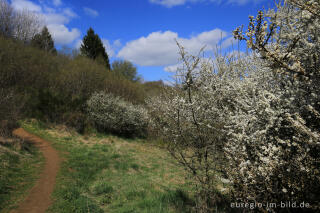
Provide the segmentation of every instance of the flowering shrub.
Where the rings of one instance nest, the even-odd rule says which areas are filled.
[[[145,136],[146,132],[147,124],[147,114],[145,109],[139,106],[135,106],[130,103],[123,100],[119,97],[109,94],[103,92],[99,92],[92,95],[92,96],[87,102],[87,110],[89,118],[94,121],[98,129],[104,131],[110,132],[126,136]]]
[[[245,34],[239,27],[234,33],[236,38],[247,41],[248,46],[257,52],[245,57],[232,55],[225,57],[216,56],[214,60],[210,60],[188,55],[181,46],[180,53],[183,65],[177,72],[177,85],[158,98],[150,101],[152,123],[169,142],[168,147],[173,156],[190,171],[193,176],[199,192],[198,211],[203,212],[212,212],[212,202],[217,197],[214,193],[215,184],[221,177],[229,179],[232,196],[244,202],[277,203],[284,201],[308,202],[313,210],[319,210],[320,174],[320,66],[320,41],[319,36],[320,16],[320,6],[318,1],[289,0],[278,4],[277,9],[269,11],[265,14],[260,11],[257,18],[250,17],[249,29]],[[295,209],[271,209],[265,207],[257,210],[274,212],[285,211],[295,211]]]
[[[320,153],[320,66],[320,37],[320,8],[319,1],[309,0],[288,0],[278,4],[276,10],[269,10],[264,16],[263,12],[259,12],[257,18],[250,17],[248,31],[244,34],[240,28],[234,31],[235,37],[241,40],[246,40],[249,47],[258,52],[267,65],[277,76],[277,87],[282,90],[278,93],[276,102],[266,108],[266,112],[271,113],[268,119],[264,119],[261,115],[250,118],[250,113],[239,113],[249,118],[250,122],[246,127],[242,126],[237,133],[232,133],[234,139],[230,140],[226,149],[232,162],[230,176],[234,181],[236,188],[236,196],[245,200],[249,199],[264,202],[287,200],[300,202],[304,201],[310,203],[312,209],[320,209],[319,197],[320,185],[319,163]],[[259,131],[251,122],[269,124]],[[234,127],[240,125],[228,126],[234,131]],[[252,134],[252,128],[257,134]],[[251,110],[258,110],[254,106]]]
[[[225,153],[225,147],[228,146],[231,132],[233,130],[237,131],[233,125],[237,122],[242,127],[248,124],[250,119],[242,114],[238,119],[239,111],[246,111],[253,108],[259,108],[261,111],[268,107],[269,102],[277,98],[268,91],[262,90],[261,81],[268,78],[268,74],[269,68],[261,67],[262,61],[253,56],[249,57],[238,55],[234,53],[224,57],[218,56],[213,60],[200,58],[200,57],[189,55],[180,45],[180,51],[181,59],[183,64],[177,72],[176,79],[178,83],[174,88],[168,88],[161,98],[157,97],[149,101],[150,111],[153,125],[157,128],[168,143],[168,148],[172,155],[189,171],[195,182],[198,192],[197,212],[212,212],[222,197],[216,190],[217,184],[221,184],[220,179],[224,180],[225,177],[230,174],[228,169],[228,163]],[[260,78],[252,78],[251,73],[256,73]],[[270,113],[264,112],[265,119],[269,119]],[[262,123],[259,128],[264,128]],[[228,126],[233,128],[225,128]]]

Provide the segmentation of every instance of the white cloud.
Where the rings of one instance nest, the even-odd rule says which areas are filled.
[[[222,42],[221,47],[221,48],[225,49],[224,48],[230,47],[228,46],[233,46],[237,45],[239,41],[235,39],[233,38],[235,37],[231,37],[227,39]]]
[[[112,46],[109,41],[110,40],[104,39],[102,39],[103,44],[109,57],[110,57],[114,56],[115,52]]]
[[[67,8],[64,8],[61,13],[44,13],[43,16],[46,21],[47,26],[55,42],[55,44],[62,45],[66,45],[71,43],[75,40],[80,37],[80,33],[79,29],[75,28],[70,29],[65,25],[70,22],[71,18],[73,18],[78,17],[76,13],[74,13],[71,9]]]
[[[205,46],[205,50],[214,50],[221,40],[226,41],[227,33],[219,29],[215,29],[210,31],[204,32],[190,38],[180,38],[177,33],[171,31],[161,32],[154,32],[150,34],[146,37],[142,37],[136,40],[127,43],[119,52],[117,56],[125,59],[135,63],[142,66],[165,66],[175,64],[178,62],[179,55],[178,54],[178,47],[175,41],[176,39],[190,54],[197,54],[200,49]]]
[[[178,69],[183,65],[181,64],[177,64],[173,65],[167,66],[163,69],[167,72],[170,72],[175,73],[177,69]]]
[[[66,26],[72,18],[75,18],[79,16],[71,9],[69,8],[58,7],[63,4],[61,0],[53,0],[52,3],[55,7],[49,7],[42,1],[40,1],[39,5],[29,0],[11,0],[11,4],[14,9],[19,10],[26,9],[37,14],[43,18],[55,42],[55,44],[62,45],[66,45],[71,43],[75,40],[80,37],[80,31],[75,28],[70,29]]]
[[[72,18],[78,17],[78,16],[73,10],[69,8],[65,8],[64,10],[63,8],[63,13],[68,16]]]
[[[74,28],[73,27],[70,31],[65,25],[59,24],[51,24],[47,26],[54,39],[54,41],[58,44],[62,45],[66,45],[71,43],[75,40],[80,37],[80,32],[78,29]]]
[[[17,10],[21,10],[25,9],[30,11],[33,12],[40,12],[42,11],[41,6],[38,5],[30,1],[24,0],[12,0],[11,3],[12,7]]]
[[[265,0],[228,0],[228,3],[231,4],[244,5],[251,2],[252,3],[256,4],[261,2]]]
[[[114,48],[118,49],[119,48],[123,45],[122,44],[119,38],[117,41],[116,39],[113,43]]]
[[[51,7],[49,7],[45,5],[44,4],[43,8],[46,13],[55,13],[56,11],[56,9]]]
[[[165,33],[159,32],[154,32],[150,34],[146,37],[142,37],[136,40],[127,43],[124,48],[121,49],[118,54],[118,57],[128,60],[140,65],[145,66],[153,66],[151,65],[157,66],[173,64],[177,62],[177,47],[174,40],[178,38],[178,34],[170,31],[163,32]]]
[[[80,39],[79,39],[75,42],[75,46],[73,46],[77,49],[81,49],[80,48],[82,44],[82,40]]]
[[[149,2],[156,4],[162,5],[169,8],[176,6],[183,5],[189,2],[193,3],[200,2],[213,2],[217,4],[225,3],[228,4],[232,4],[243,5],[251,2],[256,3],[258,3],[263,1],[265,0],[224,0],[226,1],[218,0],[149,0]]]
[[[84,11],[88,16],[95,17],[99,16],[99,13],[97,11],[87,7],[84,7],[83,9]]]
[[[185,4],[188,1],[186,0],[150,0],[151,3],[159,4],[170,8],[171,7]]]
[[[53,0],[52,2],[54,6],[60,6],[62,3],[62,1],[60,0]]]
[[[43,16],[45,20],[47,25],[54,24],[65,24],[69,23],[70,20],[69,17],[66,16],[62,14],[56,13],[45,13],[47,14],[42,14],[42,16]]]

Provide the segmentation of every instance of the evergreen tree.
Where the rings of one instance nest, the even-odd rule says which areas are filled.
[[[107,69],[110,70],[110,68],[109,59],[104,46],[100,38],[97,34],[95,34],[94,30],[90,27],[88,31],[87,30],[87,34],[83,39],[82,46],[81,44],[80,50],[81,54],[94,60],[101,61],[105,64]]]
[[[57,52],[54,46],[54,42],[49,31],[48,32],[48,28],[46,26],[42,29],[41,33],[36,34],[32,39],[31,41],[31,45],[38,48],[46,51],[51,53],[55,53]]]

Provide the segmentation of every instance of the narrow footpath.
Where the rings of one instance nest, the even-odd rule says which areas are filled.
[[[55,184],[56,180],[56,176],[59,169],[60,160],[57,151],[53,148],[49,142],[29,133],[23,129],[19,128],[14,131],[13,134],[18,137],[24,140],[35,144],[43,154],[45,160],[45,164],[40,176],[39,180],[36,182],[34,186],[30,191],[27,197],[20,203],[18,208],[10,212],[12,213],[44,213],[52,203],[51,196],[51,192],[52,194]]]

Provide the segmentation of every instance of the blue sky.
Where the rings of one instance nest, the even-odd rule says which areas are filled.
[[[174,70],[178,62],[178,50],[174,40],[177,39],[190,53],[195,54],[205,45],[207,51],[212,52],[218,44],[225,51],[229,51],[234,41],[231,34],[234,29],[242,24],[247,25],[249,15],[255,15],[259,9],[273,7],[273,0],[68,0],[10,0],[11,5],[16,9],[28,9],[40,15],[47,26],[54,39],[55,43],[58,47],[65,46],[73,48],[79,48],[82,39],[89,27],[93,28],[103,41],[111,61],[119,59],[129,60],[137,66],[138,72],[146,81],[157,80],[169,81],[172,73],[167,71]]]

